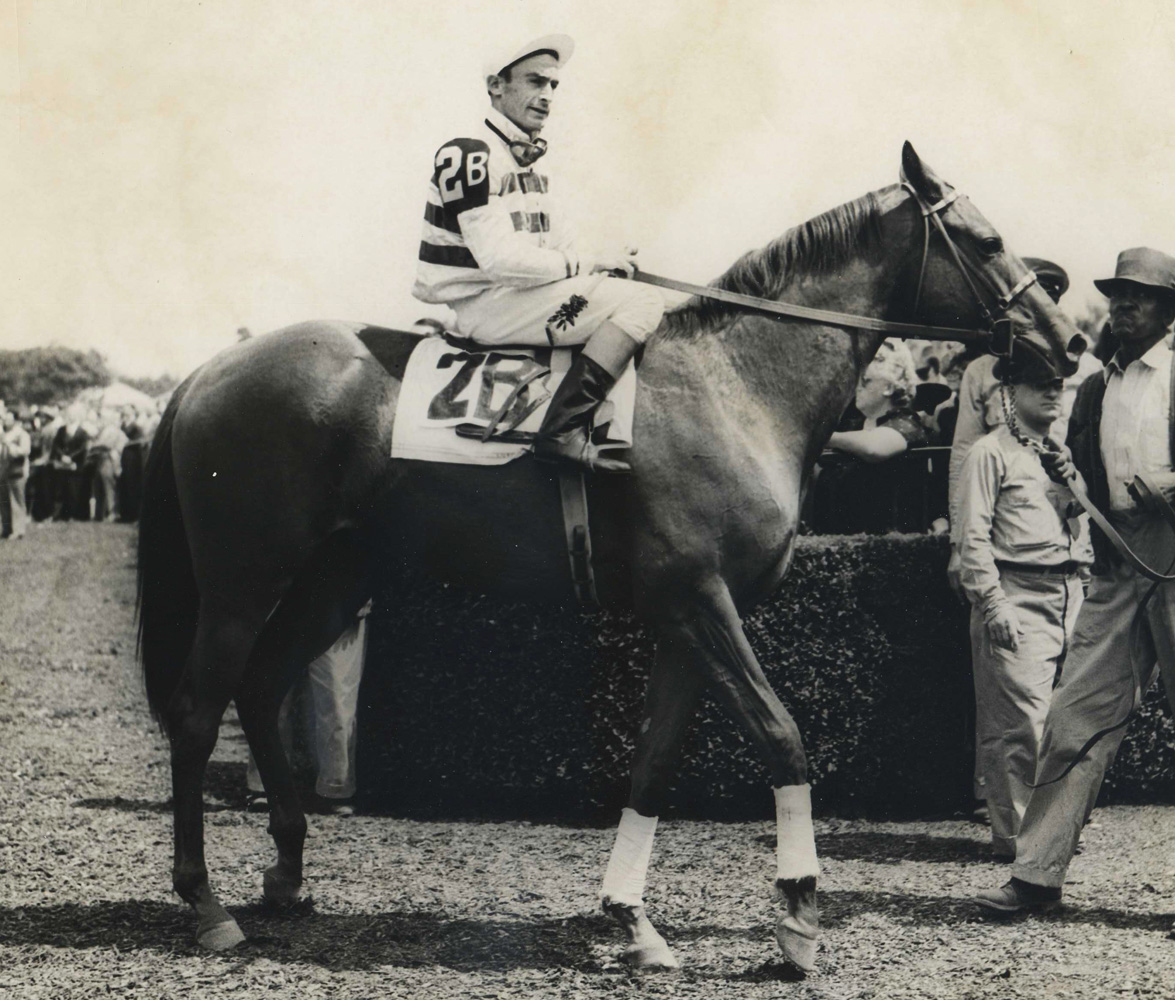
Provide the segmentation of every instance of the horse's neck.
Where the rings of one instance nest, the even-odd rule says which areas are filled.
[[[850,401],[859,376],[876,351],[881,338],[876,334],[851,331],[803,322],[780,322],[762,315],[739,322],[719,341],[741,375],[746,391],[783,433],[798,437],[806,457],[814,457]],[[831,274],[798,276],[787,284],[778,300],[856,315],[879,317],[884,315],[893,284],[884,263],[859,259]]]

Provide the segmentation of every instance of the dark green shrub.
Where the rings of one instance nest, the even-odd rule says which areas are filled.
[[[376,603],[368,665],[360,701],[360,790],[371,806],[411,815],[595,819],[614,816],[627,795],[628,772],[653,650],[652,641],[631,618],[508,604],[415,581],[409,596],[397,586],[394,620]],[[770,680],[798,723],[808,751],[816,807],[825,813],[883,816],[950,813],[969,804],[973,751],[969,726],[972,701],[966,612],[945,586],[947,544],[940,536],[801,537],[792,570],[776,595],[745,617],[745,628]],[[715,702],[707,698],[687,742],[670,803],[673,814],[740,818],[772,815],[771,784],[755,750]],[[1152,695],[1123,748],[1106,792],[1119,799],[1174,798],[1171,725]]]

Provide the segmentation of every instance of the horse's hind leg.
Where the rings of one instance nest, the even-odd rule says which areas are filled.
[[[807,762],[797,726],[771,687],[746,639],[737,610],[724,587],[708,594],[700,594],[693,607],[678,607],[664,632],[692,648],[697,663],[714,684],[720,699],[747,731],[769,765],[776,797],[778,839],[776,889],[787,906],[777,923],[776,937],[786,959],[803,972],[814,970],[819,926],[816,887],[818,872],[807,779]]]
[[[286,907],[297,901],[303,881],[303,850],[308,826],[289,761],[279,734],[277,720],[281,702],[296,676],[305,672],[309,662],[333,644],[367,597],[366,551],[352,531],[340,530],[326,538],[307,562],[266,625],[252,653],[248,674],[237,695],[237,708],[270,803],[269,829],[278,852],[277,862],[265,871],[263,887],[267,902]]]
[[[203,781],[207,763],[216,743],[220,721],[244,668],[256,632],[245,623],[220,617],[210,610],[202,617],[182,680],[165,713],[171,753],[175,847],[173,877],[174,890],[195,910],[198,919],[197,943],[214,951],[231,948],[245,939],[236,922],[220,904],[211,890],[204,855],[203,818]]]
[[[279,671],[275,674],[267,671],[253,677],[238,693],[236,701],[240,720],[259,771],[270,807],[268,831],[273,838],[278,852],[277,862],[265,870],[262,890],[267,901],[280,907],[287,907],[297,902],[303,880],[303,851],[307,830],[307,823],[298,795],[292,769],[279,732],[278,719],[281,703],[290,685],[279,664],[274,664]]]
[[[644,969],[674,969],[680,965],[666,942],[649,921],[643,901],[645,875],[657,819],[667,799],[668,787],[706,678],[680,649],[668,640],[658,642],[656,658],[647,689],[644,716],[634,758],[628,807],[623,815],[600,894],[604,909],[621,923],[629,942],[622,958],[632,966]]]

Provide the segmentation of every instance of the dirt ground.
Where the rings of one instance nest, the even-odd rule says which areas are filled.
[[[680,974],[636,977],[616,962],[620,935],[594,906],[611,839],[611,829],[508,823],[428,823],[385,817],[311,817],[306,886],[314,899],[295,914],[268,914],[260,904],[261,872],[274,855],[263,815],[244,811],[244,745],[238,728],[226,720],[206,785],[208,861],[215,887],[250,939],[231,954],[207,955],[194,947],[194,920],[170,890],[171,828],[166,744],[148,717],[133,652],[134,531],[123,526],[74,524],[38,526],[25,541],[0,543],[0,994],[12,998],[133,997],[601,997],[619,992],[651,996],[845,998],[1175,997],[1175,942],[1165,936],[1175,911],[1175,809],[1119,806],[1096,813],[1058,914],[992,923],[979,917],[968,900],[976,890],[1001,882],[1007,871],[985,860],[984,828],[965,821],[875,823],[829,819],[818,822],[824,938],[820,971],[799,982],[776,962],[770,889],[774,831],[767,823],[664,822],[659,832],[647,891],[651,915],[683,960]]]

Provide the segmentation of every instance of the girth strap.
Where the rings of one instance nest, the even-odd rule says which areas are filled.
[[[582,472],[568,468],[559,470],[558,475],[565,531],[572,581],[578,602],[594,608],[599,607],[591,558],[591,545],[585,479]]]

